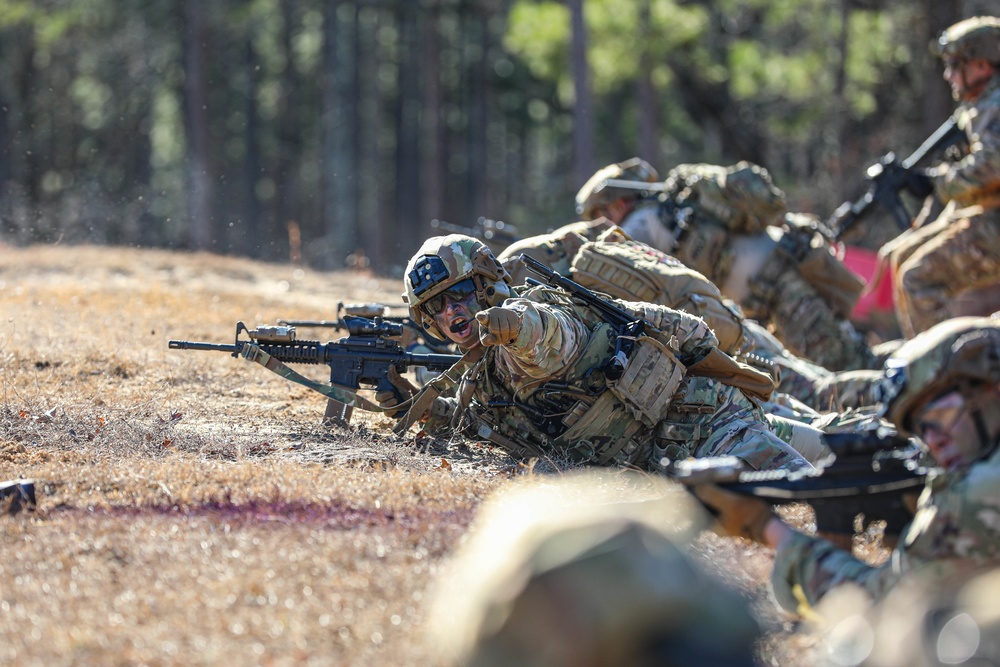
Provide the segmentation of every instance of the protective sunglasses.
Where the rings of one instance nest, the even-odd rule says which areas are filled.
[[[915,426],[914,431],[920,438],[925,440],[929,435],[948,436],[961,418],[966,412],[968,407],[963,399],[958,394],[939,401],[934,401],[926,407]]]
[[[424,303],[424,308],[430,316],[436,315],[444,310],[446,303],[446,299],[456,302],[462,301],[477,290],[473,279],[469,278],[459,282],[440,293],[429,299]]]

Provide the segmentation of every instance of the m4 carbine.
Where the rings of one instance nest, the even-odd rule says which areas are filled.
[[[357,407],[368,411],[385,412],[378,404],[357,394],[358,390],[393,391],[401,401],[405,399],[387,376],[391,367],[401,374],[410,368],[422,367],[432,371],[445,371],[461,359],[461,354],[420,354],[406,351],[397,339],[402,335],[402,324],[376,319],[345,316],[343,320],[350,336],[327,343],[296,339],[294,326],[263,326],[250,330],[241,322],[237,323],[234,344],[224,344],[170,340],[169,349],[224,351],[257,363],[290,381],[300,384],[342,404],[344,411],[337,419],[346,422],[350,417],[350,409]],[[295,364],[329,365],[331,373],[329,384],[317,382],[305,377],[288,367],[288,363]]]
[[[828,227],[834,231],[837,240],[841,239],[865,216],[878,204],[888,210],[901,231],[910,228],[912,219],[901,199],[900,194],[903,189],[913,188],[915,176],[912,170],[930,156],[945,150],[966,140],[966,136],[953,117],[945,121],[920,147],[901,162],[893,152],[888,153],[866,171],[866,179],[870,182],[867,192],[858,200],[845,202],[836,209],[828,221]]]
[[[920,449],[910,441],[897,435],[875,431],[871,432],[824,434],[824,440],[833,453],[831,460],[813,469],[793,471],[748,471],[739,459],[732,457],[713,457],[681,461],[670,465],[669,474],[684,485],[692,487],[702,483],[714,483],[730,491],[762,499],[774,505],[804,502],[812,506],[815,512],[817,533],[852,536],[857,516],[862,515],[865,526],[881,519],[886,522],[885,533],[891,540],[913,516],[906,497],[919,495],[929,474],[937,474],[938,470],[920,465]]]

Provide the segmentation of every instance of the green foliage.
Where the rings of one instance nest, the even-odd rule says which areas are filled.
[[[560,80],[569,76],[567,64],[570,32],[570,18],[569,11],[562,2],[545,1],[541,2],[516,2],[510,12],[504,43],[507,49],[521,59],[527,66],[534,76],[549,80]]]
[[[295,221],[321,261],[345,251],[332,241],[341,225],[358,225],[364,249],[381,271],[403,260],[422,219],[469,220],[483,214],[508,221],[528,233],[565,223],[575,190],[574,81],[570,67],[571,15],[564,0],[506,0],[502,2],[339,2],[334,12],[324,0],[224,0],[198,4],[173,0],[0,0],[0,96],[10,147],[0,164],[0,233],[26,241],[55,238],[182,244],[190,232],[195,175],[202,180],[216,249],[232,248],[225,239],[250,238],[260,256],[287,257],[287,221]],[[853,3],[845,16],[842,0],[584,0],[595,159],[600,165],[640,153],[665,170],[678,162],[761,160],[789,192],[799,187],[842,201],[832,185],[809,187],[843,160],[872,161],[857,148],[869,145],[881,117],[907,116],[891,125],[894,136],[913,133],[928,106],[918,102],[941,72],[926,56],[927,12],[921,3]],[[205,21],[198,59],[206,90],[197,120],[187,102],[193,82],[190,13],[196,7]],[[206,164],[197,170],[192,152],[194,135],[204,138]],[[339,200],[355,198],[343,212],[331,204],[335,183]],[[650,109],[639,108],[637,92],[650,92]],[[844,164],[841,173],[858,172],[866,165]],[[857,144],[842,152],[841,137]]]

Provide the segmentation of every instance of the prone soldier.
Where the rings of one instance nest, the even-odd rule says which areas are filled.
[[[943,471],[938,475],[929,475],[914,516],[885,564],[873,568],[823,539],[796,531],[773,515],[769,505],[758,499],[736,494],[710,483],[695,488],[695,493],[717,516],[717,532],[747,538],[776,549],[772,583],[777,603],[792,612],[802,604],[813,605],[839,585],[851,582],[866,590],[871,599],[881,599],[904,578],[943,590],[983,569],[1000,566],[1000,532],[996,531],[1000,508],[1000,451],[1000,322],[987,318],[963,317],[940,323],[901,346],[886,362],[880,392],[884,415],[905,436],[917,436]]]
[[[515,285],[522,284],[529,274],[518,258],[524,253],[550,266],[554,270],[592,290],[627,300],[648,302],[684,311],[704,319],[719,340],[719,348],[727,354],[776,376],[778,393],[789,395],[814,410],[823,411],[840,408],[831,371],[793,355],[757,322],[745,319],[738,306],[723,296],[718,287],[702,274],[663,252],[631,238],[609,220],[603,217],[596,220],[571,223],[546,234],[523,239],[511,245],[498,256]]]
[[[706,276],[749,317],[773,329],[777,337],[793,353],[832,371],[874,368],[878,361],[862,335],[848,319],[864,283],[838,260],[813,216],[787,212],[783,193],[773,185],[767,170],[744,161],[729,167],[688,163],[674,168],[664,183],[657,183],[657,170],[639,158],[603,167],[581,188],[576,197],[578,214],[589,220],[603,215],[622,227],[629,236],[667,253]]]
[[[465,352],[460,378],[449,372],[441,377],[456,383],[454,398],[442,396],[448,388],[433,380],[410,403],[402,405],[391,391],[375,395],[382,407],[408,409],[397,428],[401,430],[420,419],[426,428],[447,427],[498,445],[516,455],[562,457],[598,465],[621,465],[662,472],[671,459],[727,454],[736,456],[752,469],[801,469],[811,465],[772,431],[757,401],[769,398],[774,384],[770,376],[737,362],[718,348],[718,341],[703,320],[686,313],[648,303],[584,298],[563,288],[544,285],[514,289],[506,270],[483,243],[460,234],[428,239],[409,262],[404,279],[411,317],[431,334],[450,340]],[[623,314],[629,325],[609,320],[608,312]]]

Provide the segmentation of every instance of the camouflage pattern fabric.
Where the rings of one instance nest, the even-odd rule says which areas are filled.
[[[601,314],[575,302],[563,291],[540,286],[506,301],[503,306],[521,312],[522,320],[517,339],[508,345],[489,348],[482,361],[465,374],[458,390],[459,403],[473,414],[486,414],[502,440],[526,441],[554,455],[582,458],[593,463],[629,465],[653,471],[661,470],[666,458],[736,455],[756,469],[808,467],[808,462],[772,432],[759,405],[736,388],[706,377],[686,376],[673,394],[666,416],[654,425],[635,423],[639,415],[625,419],[633,408],[620,404],[569,443],[560,439],[570,417],[586,423],[586,410],[601,404],[607,388],[591,386],[614,349]],[[666,342],[678,358],[701,359],[718,342],[703,320],[682,312],[648,303],[617,301],[622,306],[646,318],[661,332],[655,338]],[[552,420],[562,418],[564,426],[553,429]],[[472,425],[482,436],[482,423],[472,420]],[[465,426],[469,426],[470,414],[464,414]],[[609,454],[603,450],[613,445],[615,449]]]
[[[837,374],[804,358],[792,354],[779,340],[757,321],[750,319],[743,321],[747,338],[750,343],[749,353],[772,364],[776,369],[779,380],[776,392],[793,397],[812,409],[820,412],[840,409],[842,405],[834,385]]]
[[[803,601],[813,606],[832,588],[849,581],[862,587],[875,599],[881,599],[905,574],[941,586],[988,566],[1000,565],[1000,450],[996,450],[988,459],[972,465],[965,471],[945,474],[930,481],[920,499],[917,512],[888,561],[880,567],[871,567],[823,539],[798,533],[777,551],[772,579],[775,596],[781,606],[793,612]]]
[[[897,278],[897,314],[905,336],[910,337],[955,314],[948,308],[955,297],[969,290],[1000,284],[1000,75],[995,75],[977,101],[961,105],[956,115],[960,126],[969,136],[970,152],[959,162],[938,168],[933,180],[937,197],[948,204],[936,221],[918,230],[905,232],[898,241],[892,242],[885,253]]]
[[[572,223],[547,234],[524,239],[512,245],[499,256],[515,284],[521,284],[528,271],[513,260],[522,253],[527,253],[592,290],[619,298],[644,301],[687,312],[703,318],[720,340],[720,349],[751,365],[781,378],[775,391],[793,397],[813,410],[822,412],[867,404],[855,393],[840,395],[836,374],[804,358],[794,355],[772,334],[756,321],[745,319],[737,306],[723,297],[715,284],[669,255],[635,239],[625,237],[614,227],[601,224],[601,220],[587,223]],[[619,271],[593,269],[594,260],[600,256],[620,259],[623,265]],[[582,225],[587,225],[588,236],[601,232],[596,238],[584,244]],[[646,281],[637,280],[630,274],[643,271],[649,274]],[[763,408],[769,413],[780,407],[767,403]],[[653,229],[666,230],[658,222]]]
[[[779,223],[787,208],[785,194],[774,185],[770,175],[764,167],[748,162],[742,161],[729,167],[701,163],[677,165],[667,176],[666,185],[679,205],[696,207],[718,221],[730,231],[742,233],[760,233],[769,225]]]
[[[845,371],[871,368],[875,366],[875,357],[862,336],[849,321],[836,312],[828,301],[819,294],[814,286],[804,279],[795,266],[775,258],[751,284],[750,298],[742,305],[748,317],[756,319],[773,327],[775,335],[791,353],[832,371]]]
[[[689,544],[709,518],[689,493],[665,480],[628,472],[571,471],[559,478],[513,483],[483,503],[469,532],[431,591],[427,628],[429,649],[437,658],[430,663],[444,667],[596,667],[600,665],[705,665],[752,667],[761,630],[744,598],[701,568],[691,556]]]
[[[863,337],[843,314],[843,304],[823,296],[814,285],[804,278],[793,259],[776,251],[750,283],[750,294],[742,298],[723,290],[723,294],[735,299],[747,316],[773,328],[775,334],[792,353],[833,371],[873,368],[875,360]],[[621,222],[621,227],[633,238],[674,256],[687,266],[701,273],[718,286],[724,286],[733,262],[731,244],[739,234],[728,229],[695,201],[684,214],[683,225],[662,219],[662,212],[654,202],[640,206]],[[799,233],[798,224],[783,233],[788,235]]]

